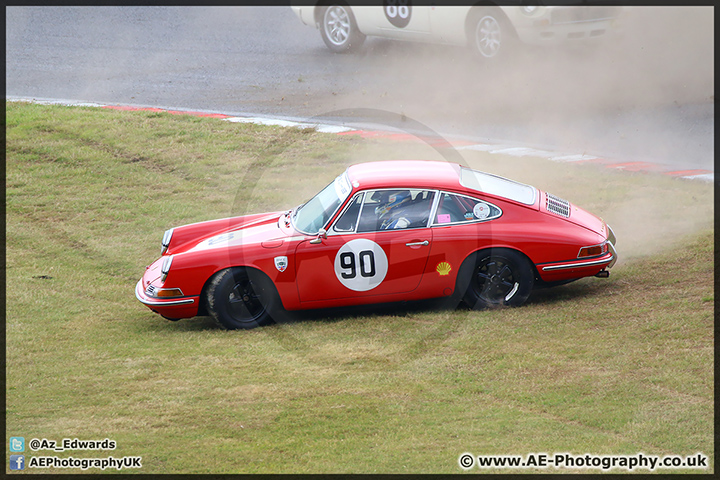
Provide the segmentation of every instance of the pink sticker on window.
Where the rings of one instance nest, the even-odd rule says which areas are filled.
[[[449,223],[451,222],[451,218],[450,214],[438,214],[438,223]]]

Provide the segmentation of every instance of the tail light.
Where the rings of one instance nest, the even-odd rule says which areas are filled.
[[[604,254],[608,252],[608,245],[606,241],[604,243],[597,245],[582,247],[578,254],[578,258],[596,257]]]

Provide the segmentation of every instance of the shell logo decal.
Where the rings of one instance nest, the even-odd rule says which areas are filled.
[[[445,276],[449,274],[452,269],[451,265],[446,262],[442,262],[437,265],[436,270],[441,276]]]

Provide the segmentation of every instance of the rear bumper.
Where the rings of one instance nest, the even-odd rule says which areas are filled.
[[[598,258],[584,259],[575,259],[570,261],[552,262],[536,265],[537,270],[540,277],[545,283],[562,282],[592,276],[600,276],[607,279],[608,274],[607,269],[609,269],[617,262],[617,254],[613,242],[607,240],[608,252]]]
[[[607,231],[606,243],[608,247],[608,251],[603,255],[597,258],[593,258],[575,259],[567,261],[557,262],[552,262],[536,265],[538,272],[543,280],[548,281],[555,281],[594,275],[603,270],[612,268],[617,261],[618,256],[615,246],[617,240],[614,232],[609,225],[603,224]]]
[[[314,20],[314,7],[310,6],[290,6],[293,11],[304,24],[309,26],[316,27]]]
[[[591,268],[597,269],[597,267],[610,268],[613,266],[617,259],[614,247],[609,241],[608,244],[610,250],[607,254],[600,258],[592,260],[579,260],[549,264],[539,266],[542,272],[550,272],[574,270],[580,269]]]

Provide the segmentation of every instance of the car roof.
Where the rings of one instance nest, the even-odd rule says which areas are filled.
[[[347,170],[349,178],[355,189],[380,188],[407,187],[435,189],[465,189],[461,186],[459,177],[461,165],[452,163],[437,161],[405,160],[394,160],[363,163],[350,166]]]

